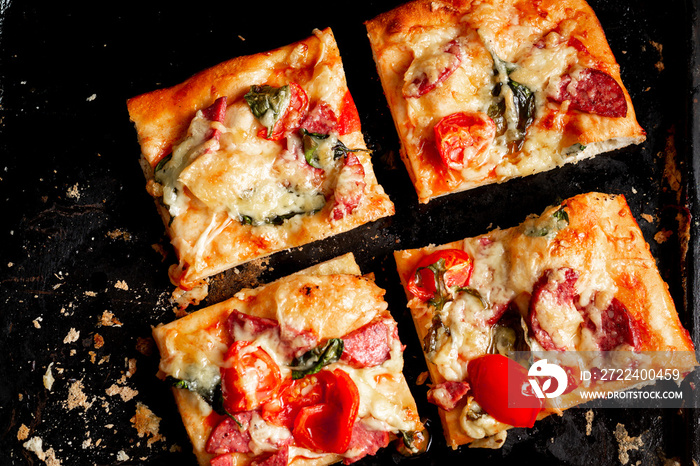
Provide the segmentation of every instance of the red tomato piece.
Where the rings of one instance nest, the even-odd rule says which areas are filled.
[[[336,369],[332,373],[334,380],[330,381],[325,394],[325,402],[302,408],[294,421],[293,435],[297,444],[305,448],[313,450],[340,454],[345,452],[349,446],[355,421],[359,407],[359,393],[357,387],[348,374],[340,369]]]
[[[424,301],[432,299],[437,291],[436,284],[436,278],[432,270],[426,267],[436,264],[443,258],[445,271],[442,278],[446,287],[464,287],[468,285],[473,271],[473,261],[470,255],[464,251],[457,249],[444,249],[436,251],[420,260],[408,283],[408,290],[416,297]]]
[[[332,382],[333,378],[331,371],[320,371],[319,373],[311,375],[295,380],[289,379],[283,383],[276,398],[263,405],[261,412],[263,419],[275,425],[283,426],[292,429],[296,417],[301,409],[308,406],[312,406],[324,402],[327,386]]]
[[[290,90],[290,101],[284,113],[276,121],[269,136],[267,128],[263,128],[259,131],[258,136],[271,140],[279,140],[285,137],[288,133],[298,130],[303,119],[306,115],[309,105],[309,100],[305,91],[297,84],[293,82],[289,84]]]
[[[342,101],[340,111],[340,116],[338,119],[338,133],[342,135],[358,131],[361,129],[361,124],[357,108],[351,95],[348,89],[345,94]]]
[[[474,399],[484,410],[498,421],[516,427],[533,427],[544,401],[535,397],[529,383],[528,374],[526,369],[513,360],[499,354],[488,354],[472,360],[468,364],[469,381]]]
[[[226,410],[230,413],[234,413],[256,409],[276,395],[281,385],[281,379],[280,370],[276,363],[265,350],[246,341],[236,341],[230,347],[225,356],[225,366],[221,370],[223,403]]]
[[[496,135],[496,125],[492,119],[484,113],[476,112],[457,112],[443,118],[435,125],[434,130],[438,151],[445,165],[454,170],[461,170],[475,161],[477,157],[490,146]]]

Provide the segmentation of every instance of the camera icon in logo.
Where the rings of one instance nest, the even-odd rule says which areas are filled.
[[[547,359],[541,359],[534,363],[530,368],[528,372],[529,382],[536,397],[540,399],[557,397],[563,394],[567,388],[568,378],[566,372],[559,365],[547,362]],[[552,384],[554,380],[557,384]]]

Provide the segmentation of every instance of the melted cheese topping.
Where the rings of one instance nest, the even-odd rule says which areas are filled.
[[[493,342],[492,326],[487,323],[497,309],[525,295],[523,315],[528,312],[528,304],[535,282],[547,270],[551,269],[560,282],[564,280],[563,269],[570,268],[577,272],[578,278],[575,283],[575,291],[579,301],[563,307],[559,302],[547,302],[551,295],[543,292],[537,315],[540,326],[550,335],[557,346],[568,349],[598,350],[592,336],[582,325],[583,319],[581,312],[572,304],[588,309],[595,323],[596,313],[599,325],[601,309],[606,309],[618,288],[607,269],[608,263],[602,248],[587,248],[585,255],[562,255],[551,252],[558,247],[575,247],[564,233],[569,223],[561,219],[557,208],[551,208],[539,217],[531,217],[518,227],[507,230],[496,230],[480,237],[465,239],[461,247],[473,258],[474,268],[469,285],[485,302],[486,306],[471,293],[453,291],[440,313],[440,319],[450,331],[440,334],[436,351],[428,356],[439,372],[447,380],[458,381],[467,379],[467,364],[470,359],[487,353]],[[424,302],[413,312],[425,322],[430,322],[436,309]],[[528,339],[526,324],[522,320],[522,327],[533,350],[543,350],[531,334]],[[590,234],[604,240],[602,231],[594,229]]]
[[[325,276],[295,275],[266,286],[265,292],[254,299],[245,299],[242,294],[237,304],[225,304],[247,313],[277,319],[282,328],[280,332],[266,331],[258,334],[237,326],[233,336],[236,340],[251,341],[250,352],[261,346],[279,366],[283,378],[291,378],[289,347],[279,338],[290,330],[294,333],[320,333],[327,338],[341,337],[386,312],[386,304],[381,298],[383,291],[372,282],[361,277],[348,275],[333,275]],[[419,422],[402,375],[403,363],[403,348],[397,337],[390,340],[390,359],[375,367],[355,368],[341,361],[328,365],[324,370],[340,369],[348,373],[358,389],[360,396],[358,419],[368,420],[368,426],[392,432],[418,430]],[[165,343],[160,368],[162,374],[185,380],[197,380],[213,388],[219,381],[220,368],[225,366],[223,357],[228,348],[223,333],[224,324],[207,329],[189,328],[185,325],[180,332],[171,331],[165,334]],[[251,421],[251,449],[255,455],[282,443],[290,434],[287,429],[270,425],[255,415]],[[393,329],[396,323],[387,315],[385,323]],[[219,317],[224,321],[229,313],[225,312]],[[328,302],[334,303],[329,310]],[[329,321],[323,322],[324,315]]]

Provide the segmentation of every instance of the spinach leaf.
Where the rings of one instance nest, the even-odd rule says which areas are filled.
[[[509,78],[508,84],[512,91],[513,95],[513,100],[517,117],[516,136],[513,143],[518,151],[522,145],[527,130],[534,120],[536,109],[535,95],[528,87],[510,79]]]
[[[506,108],[505,99],[500,98],[490,105],[487,111],[487,115],[493,120],[496,126],[496,135],[499,136],[505,133],[507,129],[507,121],[505,115]]]
[[[253,114],[267,129],[267,138],[271,137],[275,124],[285,112],[291,99],[291,92],[288,85],[277,88],[267,85],[252,85],[250,91],[243,95]]]
[[[312,133],[302,129],[302,142],[304,154],[307,164],[314,168],[322,169],[319,158],[318,152],[317,150],[321,141],[328,138],[330,136],[316,133]]]
[[[438,342],[442,333],[447,336],[451,335],[450,329],[446,327],[439,315],[435,315],[432,319],[431,326],[423,341],[423,350],[427,353],[432,353],[438,349]]]
[[[186,389],[198,394],[210,405],[215,408],[220,404],[223,410],[222,400],[218,399],[222,397],[221,392],[221,384],[219,380],[213,388],[206,388],[196,381],[178,379],[171,376],[167,376],[165,382],[176,388]]]
[[[344,347],[343,339],[335,338],[329,340],[323,345],[312,349],[295,359],[293,362],[292,379],[300,379],[307,375],[311,375],[319,372],[323,367],[339,360],[342,354]]]

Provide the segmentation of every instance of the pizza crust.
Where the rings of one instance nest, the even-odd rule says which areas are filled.
[[[489,305],[493,307],[499,302],[525,300],[520,306],[527,311],[534,285],[547,269],[570,268],[580,273],[578,284],[583,295],[589,287],[609,290],[627,309],[637,323],[639,330],[639,353],[653,355],[654,368],[677,368],[683,373],[691,371],[697,366],[692,340],[680,321],[666,284],[660,276],[648,246],[623,196],[598,193],[589,193],[573,197],[547,209],[541,216],[531,217],[519,226],[503,230],[497,229],[483,235],[437,246],[433,245],[418,249],[395,251],[395,258],[401,282],[405,289],[418,337],[422,342],[429,330],[433,313],[430,306],[411,294],[407,287],[420,259],[439,249],[461,249],[475,257],[475,269],[471,284],[484,296],[490,296]],[[462,412],[468,399],[466,395],[452,411],[439,410],[447,443],[454,448],[474,441],[460,425]],[[542,228],[563,205],[568,217],[567,225],[549,236],[532,235],[532,229]],[[560,396],[557,403],[542,411],[537,419],[563,411],[580,403],[580,397],[574,394]],[[492,280],[502,285],[502,294],[498,294],[496,288],[486,291],[479,286],[480,267],[488,262]],[[438,384],[447,380],[443,370],[425,353],[432,384]],[[597,389],[604,391],[626,390],[640,386],[628,381],[612,381]],[[501,248],[497,254],[480,256],[479,243]],[[581,343],[575,348],[580,352],[590,351]],[[508,424],[498,424],[497,431],[508,429]],[[482,355],[486,351],[476,351],[472,358]]]
[[[223,355],[231,343],[225,324],[232,310],[259,317],[275,319],[299,330],[312,332],[321,340],[344,336],[376,318],[393,319],[383,298],[384,291],[374,284],[372,276],[362,276],[352,252],[335,259],[322,263],[255,289],[244,289],[230,299],[198,311],[168,324],[162,324],[153,329],[153,335],[161,355],[159,377],[164,378],[178,367],[198,361],[206,360],[221,367]],[[205,447],[213,426],[207,421],[212,409],[201,397],[185,389],[173,388],[176,403],[200,464],[206,466],[214,455],[205,452]],[[391,361],[390,377],[382,376],[382,383],[376,383],[374,397],[392,405],[405,419],[420,429],[416,404],[401,371],[403,360],[399,354],[399,361]],[[290,464],[312,466],[331,464],[344,459],[338,454],[317,454],[312,458],[290,458]],[[238,453],[233,455],[235,465],[248,465],[253,458]]]
[[[366,25],[377,69],[401,143],[401,155],[422,204],[437,197],[544,171],[592,157],[600,153],[643,142],[646,134],[637,122],[631,99],[620,78],[619,67],[611,51],[599,22],[591,8],[582,0],[531,2],[513,0],[480,2],[415,0],[368,21]],[[497,137],[487,151],[460,170],[447,167],[438,153],[433,128],[443,117],[458,112],[487,112],[493,101],[495,56],[518,67],[509,77],[527,86],[535,95],[537,108],[534,120],[528,128],[523,146],[516,150],[504,148],[503,136]],[[593,68],[605,72],[619,84],[627,107],[627,116],[612,118],[568,109],[567,103],[552,102],[547,96],[547,84],[576,68]],[[404,96],[405,85],[413,76],[411,68],[452,41],[461,41],[462,63],[433,89],[417,98]]]
[[[153,196],[179,260],[178,267],[171,270],[171,281],[185,289],[189,289],[205,278],[254,259],[344,232],[394,213],[394,205],[377,182],[372,166],[371,154],[367,149],[358,123],[337,137],[346,147],[359,150],[353,153],[359,161],[364,172],[364,189],[358,206],[340,219],[333,216],[333,192],[321,210],[311,214],[296,215],[279,224],[248,225],[230,215],[219,205],[223,196],[230,195],[225,186],[238,171],[206,152],[181,178],[185,181],[185,202],[175,216],[162,201],[163,188],[155,179],[155,168],[181,142],[187,139],[189,126],[199,111],[209,108],[221,97],[226,97],[229,105],[226,117],[234,127],[220,137],[223,145],[231,140],[240,145],[260,144],[261,149],[255,149],[275,156],[269,151],[282,151],[282,143],[256,138],[255,132],[260,125],[251,114],[230,108],[246,106],[243,97],[253,85],[268,84],[277,88],[294,81],[305,90],[311,105],[322,100],[339,116],[348,106],[356,113],[347,86],[340,55],[331,30],[325,29],[304,40],[268,52],[235,58],[198,73],[180,84],[141,95],[128,100],[127,104],[130,116],[135,125],[141,150],[141,165],[148,183],[147,188]],[[193,191],[199,193],[203,199],[198,199]],[[257,173],[253,165],[250,170]]]

